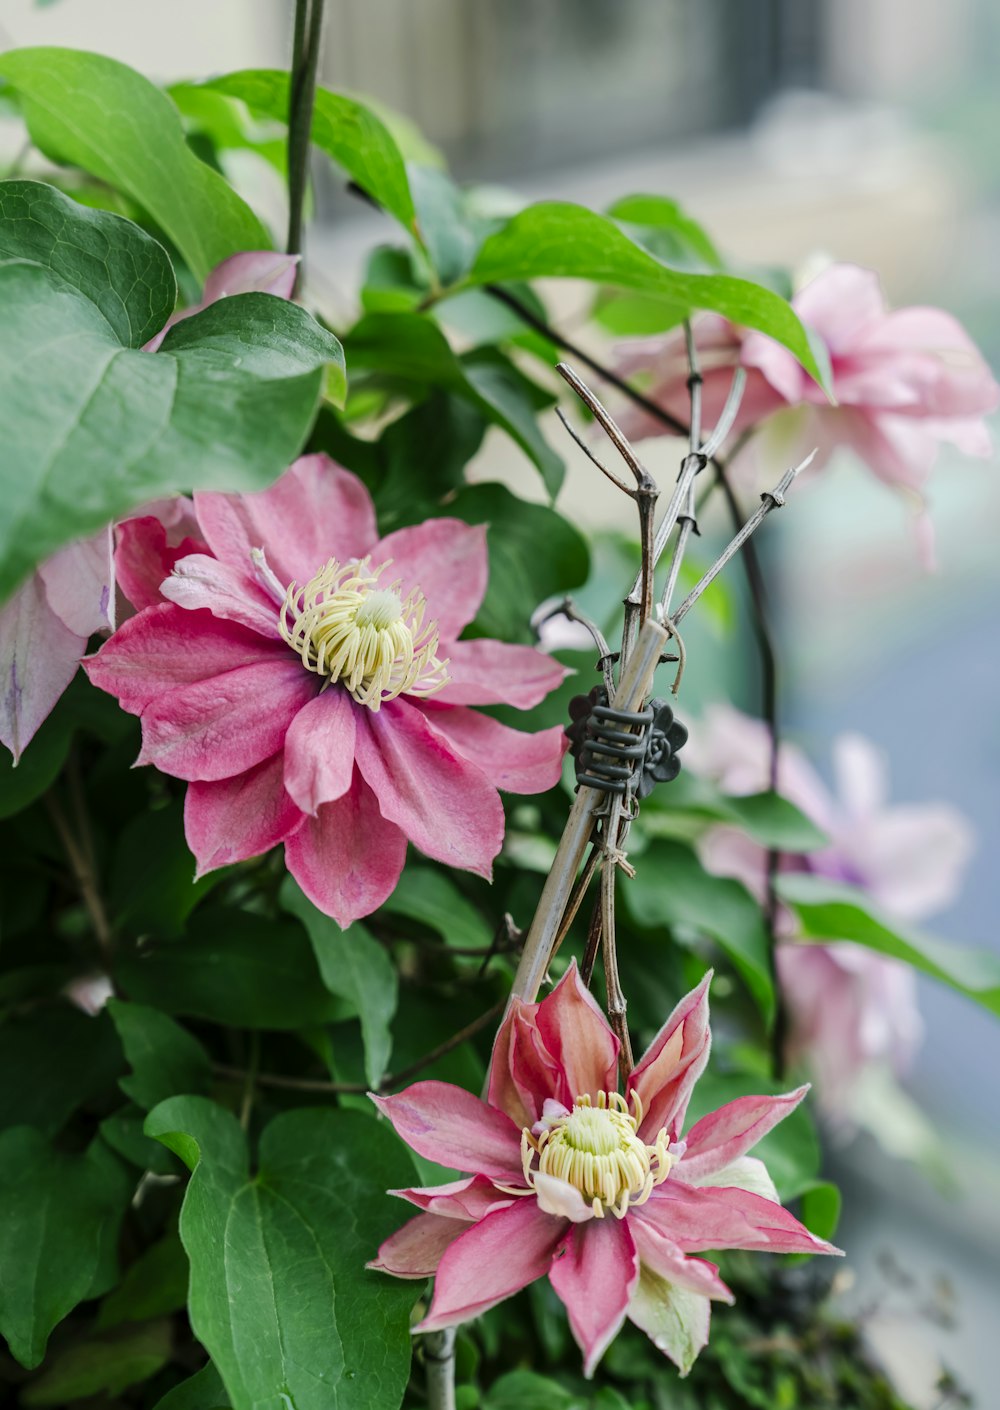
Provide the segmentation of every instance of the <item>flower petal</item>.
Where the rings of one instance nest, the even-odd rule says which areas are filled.
[[[536,1193],[538,1206],[544,1213],[567,1219],[574,1224],[581,1224],[592,1220],[596,1217],[593,1206],[585,1201],[580,1191],[566,1180],[539,1172],[534,1175],[534,1188]]]
[[[777,1096],[762,1095],[742,1097],[705,1116],[695,1124],[686,1137],[686,1149],[674,1176],[696,1185],[742,1156],[798,1106],[809,1090],[808,1084],[786,1094]]]
[[[695,1187],[669,1178],[653,1192],[642,1210],[642,1217],[652,1223],[684,1252],[698,1252],[711,1249],[753,1249],[778,1253],[841,1253],[838,1249],[813,1235],[785,1209],[771,1200],[736,1187]]]
[[[708,1341],[711,1311],[709,1299],[681,1285],[665,1281],[646,1266],[642,1265],[638,1282],[628,1313],[629,1319],[646,1334],[657,1348],[674,1362],[683,1378],[689,1373],[700,1352]]]
[[[391,1190],[389,1193],[406,1200],[425,1212],[468,1222],[477,1221],[495,1209],[509,1206],[517,1196],[505,1195],[485,1176],[477,1174],[472,1176],[438,1186]]]
[[[546,1048],[536,1024],[538,1005],[515,998],[497,1033],[492,1054],[488,1084],[488,1098],[490,1105],[505,1112],[520,1128],[533,1126],[540,1117],[545,1099],[561,1088],[561,1069]]]
[[[117,544],[114,559],[117,588],[137,611],[164,603],[160,587],[178,561],[190,554],[204,553],[207,546],[199,540],[185,536],[175,547],[170,546],[168,530],[157,516],[147,515],[122,521],[116,528]]]
[[[461,707],[426,710],[425,717],[434,731],[443,736],[458,754],[476,766],[496,788],[516,794],[532,794],[546,791],[557,784],[562,774],[562,760],[569,743],[560,725],[534,733],[512,729],[489,717]]]
[[[214,555],[238,568],[248,569],[252,548],[264,548],[269,566],[284,586],[295,580],[301,587],[333,557],[343,561],[362,557],[372,549],[377,537],[374,509],[368,491],[357,477],[340,467],[324,454],[301,456],[270,489],[249,495],[195,494],[197,518]]]
[[[377,909],[393,891],[403,867],[407,841],[402,831],[383,817],[373,794],[355,769],[351,787],[339,800],[321,805],[315,818],[307,817],[303,826],[285,842],[285,862],[311,902],[344,927]]]
[[[389,1119],[402,1139],[421,1155],[446,1167],[484,1175],[520,1186],[524,1184],[522,1165],[520,1131],[508,1117],[465,1090],[448,1083],[431,1080],[416,1083],[401,1093],[389,1096],[371,1096],[379,1111]]]
[[[278,624],[278,609],[258,583],[244,570],[204,554],[194,553],[178,559],[160,586],[161,597],[187,610],[207,609],[216,617],[237,622],[255,631],[265,638],[281,640]]]
[[[304,821],[303,815],[285,791],[282,780],[283,758],[279,753],[237,776],[216,781],[197,781],[190,784],[185,798],[184,817],[186,840],[196,859],[198,877],[222,866],[260,855],[289,837]]]
[[[551,1057],[558,1066],[560,1079],[558,1091],[542,1094],[554,1096],[569,1109],[581,1095],[588,1095],[596,1105],[599,1092],[615,1091],[617,1084],[617,1068],[619,1044],[596,1001],[583,984],[574,959],[563,977],[549,995],[539,1004],[536,1019],[538,1030]]]
[[[224,260],[209,273],[204,284],[202,306],[206,306],[224,297],[251,292],[264,292],[286,300],[292,297],[300,256],[285,254],[269,250],[239,252]]]
[[[283,643],[271,643],[241,625],[214,618],[207,613],[189,613],[169,602],[145,610],[123,624],[103,646],[83,663],[92,683],[115,696],[124,710],[136,715],[178,689],[256,664],[294,660]]]
[[[184,779],[207,781],[232,777],[271,757],[280,749],[296,714],[316,695],[317,683],[288,652],[280,657],[259,661],[177,688],[142,711],[142,749],[137,764],[153,763],[165,773]]]
[[[438,1330],[470,1320],[547,1273],[556,1250],[567,1229],[565,1223],[540,1212],[534,1199],[519,1199],[509,1208],[494,1212],[464,1232],[447,1250],[437,1269],[433,1300],[427,1317],[412,1330],[419,1332]]]
[[[0,609],[0,740],[12,753],[15,764],[74,676],[86,646],[86,640],[66,626],[49,604],[41,578],[35,572]]]
[[[488,561],[485,525],[472,526],[454,518],[436,518],[397,530],[380,541],[371,549],[374,566],[390,558],[393,564],[386,572],[385,582],[401,579],[401,591],[403,598],[412,588],[419,588],[427,601],[426,619],[437,622],[441,641],[447,644],[448,655],[453,641],[475,616],[484,597],[488,579]]]
[[[584,1355],[584,1376],[590,1379],[601,1357],[622,1326],[638,1280],[639,1260],[627,1221],[604,1217],[573,1228],[568,1234],[549,1271],[550,1283],[566,1307],[572,1332]]]
[[[654,1223],[642,1217],[644,1207],[639,1207],[630,1214],[630,1226],[640,1260],[645,1267],[671,1284],[685,1288],[702,1296],[732,1304],[735,1300],[733,1294],[719,1277],[717,1266],[703,1259],[689,1257]]]
[[[454,752],[417,706],[400,697],[385,703],[378,712],[366,710],[357,719],[356,758],[362,774],[376,796],[383,816],[397,825],[425,854],[448,864],[469,869],[489,878],[503,839],[504,815],[498,794],[479,769]]]
[[[413,1218],[382,1243],[374,1260],[365,1265],[370,1269],[405,1278],[424,1278],[434,1275],[443,1256],[455,1239],[470,1229],[467,1221],[423,1213]]]
[[[552,657],[532,647],[508,644],[488,639],[450,642],[447,647],[450,683],[434,697],[437,701],[459,705],[480,705],[504,703],[520,709],[532,709],[565,679],[570,671]]]
[[[701,1186],[714,1186],[741,1189],[780,1205],[780,1200],[774,1183],[763,1161],[753,1156],[742,1156],[712,1175],[702,1179]]]
[[[354,771],[355,725],[356,708],[347,691],[334,685],[314,697],[296,716],[288,730],[285,741],[285,787],[301,811],[316,816],[320,805],[338,800],[350,787]]]
[[[679,1138],[691,1093],[708,1060],[710,1042],[708,990],[712,975],[710,970],[698,986],[679,1002],[628,1079],[627,1090],[637,1092],[645,1114],[638,1133],[645,1139],[653,1140],[661,1128],[666,1127],[670,1141]]]
[[[112,625],[111,616],[112,546],[109,528],[92,537],[69,545],[40,565],[38,571],[44,585],[49,606],[70,630],[85,639],[95,632],[108,629]]]

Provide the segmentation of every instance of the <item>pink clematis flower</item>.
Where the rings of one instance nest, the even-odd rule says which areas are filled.
[[[955,318],[940,309],[918,307],[889,310],[877,274],[852,264],[831,265],[799,290],[792,302],[797,315],[823,340],[830,358],[835,407],[787,349],[758,332],[739,329],[715,314],[703,318],[694,326],[704,372],[704,414],[707,425],[720,414],[736,364],[748,369],[747,389],[733,433],[751,430],[783,413],[781,428],[790,439],[789,461],[796,461],[818,446],[817,469],[838,446],[848,445],[882,480],[919,498],[942,442],[951,442],[967,454],[985,458],[991,454],[991,438],[982,418],[1000,404],[1000,388],[979,352]],[[687,365],[682,334],[674,332],[663,337],[629,340],[619,345],[618,371],[653,371],[652,397],[667,410],[683,419],[688,416]],[[663,427],[645,412],[628,410],[621,421],[626,434],[636,438],[663,434]]]
[[[188,781],[184,826],[200,874],[284,844],[286,864],[315,905],[345,925],[377,908],[395,888],[409,839],[432,858],[488,876],[503,839],[505,815],[496,789],[531,794],[551,788],[560,777],[564,738],[559,726],[530,735],[514,730],[468,708],[493,702],[530,709],[562,681],[565,668],[533,648],[486,640],[458,641],[483,599],[488,575],[485,528],[442,517],[379,538],[372,501],[361,481],[322,454],[300,458],[271,489],[249,496],[195,494],[195,512],[206,551],[181,558],[160,587],[163,600],[126,623],[86,664],[91,679],[143,720],[142,762]],[[135,562],[142,563],[144,533],[154,564],[161,549],[155,526],[139,520],[133,527]]]
[[[156,586],[180,555],[201,546],[186,538],[189,500],[160,500],[135,512],[144,518],[159,522],[160,528],[144,536],[140,549],[127,521],[118,527],[118,551],[115,555],[112,526],[54,553],[0,609],[0,741],[12,752],[15,763],[72,680],[91,634],[115,629],[118,590],[137,608],[156,600]],[[256,291],[290,299],[299,257],[253,250],[229,257],[208,275],[200,304],[173,314],[161,331],[143,347],[146,352],[156,352],[170,327],[227,295]],[[160,548],[154,559],[152,548],[158,535]]]
[[[782,869],[812,872],[865,889],[883,910],[904,920],[920,920],[955,897],[972,848],[972,832],[963,817],[947,804],[889,805],[885,760],[869,741],[857,735],[843,735],[834,744],[835,795],[827,789],[802,753],[790,744],[780,746],[778,789],[828,835],[829,845],[806,856],[783,854]],[[778,972],[792,1020],[789,1057],[806,1061],[816,1081],[819,1098],[828,1115],[849,1125],[861,1080],[875,1064],[895,1074],[905,1073],[923,1034],[912,968],[850,942],[796,944],[797,924],[791,912],[781,907],[777,925],[786,942],[778,947]],[[767,789],[769,748],[766,725],[728,706],[711,706],[689,745],[689,766],[736,796]],[[762,901],[766,887],[766,850],[733,827],[712,827],[699,842],[700,855],[708,870],[740,880]]]
[[[405,1278],[435,1277],[433,1301],[417,1331],[436,1330],[467,1321],[545,1275],[565,1306],[589,1376],[628,1316],[686,1374],[708,1337],[711,1300],[733,1301],[714,1264],[692,1255],[711,1249],[739,1248],[779,1252],[838,1253],[782,1208],[764,1164],[746,1152],[800,1103],[807,1087],[782,1096],[746,1096],[701,1119],[681,1139],[691,1093],[707,1062],[710,1042],[707,976],[676,1008],[618,1093],[618,1042],[572,963],[555,989],[539,1004],[515,1001],[495,1040],[486,1102],[450,1084],[425,1080],[394,1096],[372,1098],[408,1145],[428,1159],[470,1174],[444,1186],[392,1191],[422,1211],[382,1244],[371,1267]]]

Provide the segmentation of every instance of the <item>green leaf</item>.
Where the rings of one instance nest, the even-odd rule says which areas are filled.
[[[669,268],[629,238],[612,220],[571,203],[545,202],[527,207],[485,241],[466,280],[478,284],[546,277],[565,277],[605,283],[658,295],[676,306],[681,319],[700,309],[716,311],[737,324],[757,329],[785,345],[816,380],[822,382],[822,374],[804,328],[788,303],[765,287],[728,275],[684,272]]]
[[[168,1013],[207,1019],[227,1026],[278,1030],[302,1028],[341,1017],[341,1007],[323,984],[316,959],[302,927],[296,923],[274,920],[244,911],[202,908],[194,916],[183,939],[152,943],[135,953],[121,956],[116,970],[121,987],[130,998]]]
[[[185,139],[179,114],[170,99],[154,84],[125,65],[101,55],[59,48],[28,48],[0,55],[0,80],[6,79],[18,94],[33,142],[54,161],[76,165],[133,198],[172,240],[200,282],[216,264],[239,251],[271,248],[271,240],[263,224],[220,175],[193,155]]]
[[[165,1014],[151,1007],[114,998],[107,1005],[133,1073],[119,1080],[120,1088],[141,1107],[148,1110],[167,1098],[176,1095],[207,1093],[211,1078],[211,1065],[207,1054],[198,1040]]]
[[[492,423],[501,427],[537,466],[551,495],[557,494],[564,472],[563,462],[541,435],[536,420],[537,410],[552,403],[552,398],[525,376],[497,349],[479,349],[458,358],[440,329],[432,320],[415,313],[367,314],[351,331],[346,340],[353,371],[367,368],[383,377],[397,377],[423,385],[439,387],[467,400]]]
[[[402,154],[387,126],[371,109],[351,97],[320,87],[316,93],[311,140],[349,174],[353,181],[379,205],[392,215],[413,235],[415,228],[415,211]],[[253,113],[286,122],[289,110],[289,74],[278,70],[246,70],[214,79],[205,86],[243,101]]]
[[[0,1085],[0,1129],[22,1126],[32,1126],[47,1136],[55,1136],[79,1107],[104,1095],[122,1071],[122,1051],[109,1016],[103,1013],[91,1018],[63,999],[50,1005],[36,1008],[21,1016],[9,1016],[0,1027],[0,1072],[9,1075]]]
[[[220,879],[216,873],[194,880],[192,859],[183,831],[183,803],[178,800],[163,808],[142,812],[132,819],[118,835],[110,874],[109,902],[115,925],[133,934],[153,934],[168,939],[181,933],[185,920],[198,902]]]
[[[608,208],[607,215],[622,223],[641,228],[647,236],[645,240],[640,233],[640,243],[646,244],[658,257],[669,260],[694,258],[701,265],[716,269],[723,268],[723,261],[711,239],[703,227],[685,212],[678,202],[662,196],[638,194],[620,198]],[[655,242],[648,237],[654,234],[660,238]]]
[[[211,1362],[195,1375],[174,1388],[155,1405],[154,1410],[231,1410],[231,1404],[217,1370]]]
[[[98,1330],[104,1331],[125,1322],[143,1322],[181,1310],[186,1304],[189,1273],[188,1261],[176,1233],[172,1233],[146,1249],[128,1269],[118,1287],[102,1301],[97,1323]]]
[[[59,719],[49,715],[16,764],[6,748],[0,748],[0,820],[17,814],[37,799],[54,783],[67,757],[71,733],[60,713]]]
[[[140,347],[161,330],[174,309],[177,293],[173,272],[161,246],[138,227],[119,216],[79,205],[51,186],[36,181],[17,180],[0,183],[0,260],[23,259],[46,266],[75,286],[99,308],[122,346]]]
[[[484,1402],[484,1410],[573,1410],[580,1403],[574,1396],[557,1382],[532,1371],[522,1369],[509,1372],[498,1379],[489,1390]]]
[[[387,1069],[392,1047],[390,1025],[397,1006],[398,988],[395,970],[385,950],[362,925],[356,924],[343,931],[336,922],[316,909],[289,875],[282,885],[280,899],[282,907],[300,920],[306,929],[326,988],[332,993],[348,1000],[358,1010],[364,1047],[366,1080],[374,1087],[378,1086]]]
[[[180,1155],[193,1171],[181,1215],[181,1236],[191,1264],[189,1312],[195,1334],[208,1349],[237,1410],[294,1405],[297,1410],[363,1410],[401,1402],[410,1361],[409,1313],[415,1289],[366,1270],[364,1264],[400,1219],[383,1192],[413,1178],[406,1152],[386,1127],[360,1111],[298,1110],[279,1115],[263,1132],[255,1172],[251,1177],[244,1137],[234,1117],[202,1098],[179,1098],[160,1105],[148,1118],[146,1129]]]
[[[779,877],[779,893],[798,915],[807,938],[820,941],[848,940],[907,963],[970,998],[1000,1017],[1000,956],[932,938],[881,917],[865,892],[817,875],[789,874]]]
[[[462,894],[450,879],[441,871],[409,864],[403,871],[392,895],[383,903],[382,911],[399,914],[418,921],[440,934],[448,943],[464,947],[488,949],[493,938],[490,928],[480,913]]]
[[[173,327],[156,355],[122,343],[99,304],[89,296],[96,279],[85,269],[73,284],[54,268],[17,258],[0,264],[0,377],[6,390],[0,409],[0,488],[6,509],[0,527],[0,599],[37,563],[67,542],[101,528],[114,517],[148,499],[187,488],[257,489],[275,479],[301,449],[318,404],[324,363],[343,365],[340,344],[297,306],[267,294],[233,295]],[[137,227],[120,222],[121,245],[134,241],[137,262],[148,257],[150,241]],[[85,209],[54,193],[70,228],[91,218]],[[3,226],[8,249],[14,244],[10,221]],[[161,249],[158,259],[169,275],[169,261]],[[125,277],[125,263],[119,259],[113,268]]]
[[[469,523],[485,523],[488,527],[490,577],[486,595],[475,622],[478,633],[506,640],[533,643],[535,639],[528,622],[538,603],[553,595],[562,594],[586,580],[589,567],[588,546],[578,531],[551,507],[525,503],[500,484],[489,483],[461,488],[448,505],[449,513]]]
[[[115,1398],[131,1386],[149,1379],[169,1362],[171,1351],[171,1330],[169,1321],[159,1321],[124,1328],[71,1345],[59,1351],[43,1374],[21,1391],[21,1404],[28,1406],[62,1406],[103,1393]]]
[[[769,1028],[774,1016],[774,993],[770,970],[768,940],[759,905],[740,882],[708,873],[690,848],[676,841],[655,841],[639,860],[635,874],[621,890],[631,914],[642,925],[652,928],[677,925],[690,926],[711,936],[727,954],[747,986]]]
[[[725,795],[710,781],[683,771],[669,789],[653,795],[652,806],[644,812],[642,827],[651,832],[672,835],[674,815],[692,815],[705,821],[722,822],[740,827],[754,841],[765,847],[793,853],[807,853],[827,845],[827,836],[790,801],[772,792],[741,796]]]
[[[410,165],[408,171],[410,188],[416,208],[418,230],[440,283],[446,285],[456,283],[470,268],[485,236],[495,227],[496,222],[486,220],[469,212],[463,192],[444,171],[434,167]]]
[[[55,1150],[39,1132],[23,1126],[0,1133],[0,1328],[15,1358],[30,1369],[41,1363],[50,1331],[92,1290],[105,1261],[108,1239],[113,1239],[132,1192],[130,1177],[106,1149],[96,1145],[80,1156]]]
[[[802,1193],[800,1213],[802,1221],[815,1236],[830,1241],[836,1232],[840,1215],[842,1202],[840,1191],[832,1182],[818,1181]]]

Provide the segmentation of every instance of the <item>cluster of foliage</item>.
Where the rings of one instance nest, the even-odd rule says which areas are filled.
[[[507,799],[507,837],[491,883],[412,853],[394,892],[374,913],[344,929],[307,900],[275,851],[193,878],[179,780],[132,765],[140,750],[139,723],[78,675],[16,763],[0,756],[0,1329],[9,1347],[0,1375],[20,1404],[312,1410],[422,1404],[422,1369],[411,1378],[411,1312],[424,1287],[364,1270],[400,1217],[384,1191],[439,1177],[378,1119],[365,1090],[394,1091],[419,1074],[479,1092],[518,950],[566,816],[571,780],[531,800]],[[0,56],[3,97],[20,112],[46,180],[0,182],[1,594],[10,597],[49,556],[160,497],[212,489],[248,493],[272,483],[301,452],[325,452],[368,486],[382,533],[444,515],[488,528],[490,586],[467,636],[530,644],[532,609],[587,582],[591,552],[575,526],[553,507],[565,466],[538,423],[553,401],[558,350],[534,279],[588,280],[621,325],[637,303],[663,327],[705,308],[778,341],[821,383],[828,370],[783,296],[724,270],[707,235],[668,199],[634,198],[607,215],[553,202],[499,218],[454,184],[409,125],[343,94],[318,90],[311,139],[401,233],[370,257],[355,322],[334,332],[295,303],[262,293],[226,297],[176,327],[156,354],[143,351],[180,305],[195,304],[211,270],[236,253],[271,248],[273,236],[224,176],[229,153],[244,149],[284,170],[289,76],[275,70],[238,73],[164,92],[125,66],[91,54],[48,49]],[[736,824],[765,848],[806,855],[823,841],[804,813],[769,790],[738,799],[686,778],[649,802],[631,843],[638,874],[625,890],[619,945],[633,1031],[644,1041],[713,961],[726,1029],[692,1117],[746,1093],[785,1089],[769,1075],[776,983],[766,916],[744,885],[706,871],[694,842],[711,823]],[[898,1403],[858,1352],[857,1333],[828,1321],[811,1294],[746,1267],[742,1308],[719,1314],[717,1339],[686,1388],[630,1336],[609,1358],[605,1389],[573,1390],[577,1358],[544,1290],[495,1311],[459,1342],[462,1405],[718,1406],[855,1404],[894,1410]],[[855,887],[798,874],[786,892],[807,936],[844,938],[917,967],[1000,1012],[1000,976],[983,960],[888,923]],[[817,1129],[802,1107],[760,1145],[780,1194],[822,1238],[836,1226],[838,1192],[821,1177]],[[500,484],[467,483],[465,471],[489,431],[501,433],[536,466],[550,503],[525,503]],[[569,680],[526,717],[533,729],[564,724],[579,681]],[[593,653],[561,653],[590,685]],[[580,953],[586,927],[577,925],[564,954]],[[620,587],[596,586],[608,614]],[[510,725],[526,718],[501,706],[489,713]]]

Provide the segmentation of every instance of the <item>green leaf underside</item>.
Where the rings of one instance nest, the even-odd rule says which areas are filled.
[[[398,991],[396,972],[387,953],[361,924],[355,924],[343,931],[334,920],[319,912],[305,896],[290,876],[282,885],[281,905],[305,925],[326,988],[332,993],[348,1000],[358,1011],[364,1047],[366,1080],[374,1087],[378,1086],[387,1069],[392,1047],[390,1024],[396,1010]]]
[[[611,220],[581,206],[563,202],[542,202],[525,209],[484,242],[466,280],[478,284],[547,277],[575,278],[644,291],[676,304],[681,318],[703,309],[717,312],[739,325],[756,329],[785,345],[818,382],[823,378],[805,330],[789,304],[766,288],[727,274],[702,274],[670,269],[634,242]]]
[[[768,1027],[774,1015],[774,993],[770,970],[768,940],[760,909],[741,882],[708,874],[691,849],[676,841],[655,841],[643,855],[634,878],[630,878],[621,890],[630,911],[639,923],[649,927],[683,925],[702,930],[718,942],[743,978]]]
[[[131,197],[147,212],[175,244],[200,282],[217,263],[240,251],[271,248],[271,237],[255,214],[218,173],[197,158],[186,144],[177,108],[157,86],[124,64],[97,54],[61,48],[27,48],[0,55],[0,80],[7,80],[19,95],[32,140],[50,159],[75,165]]]
[[[176,1098],[156,1108],[148,1118],[146,1130],[178,1153],[194,1171],[181,1213],[181,1236],[191,1264],[189,1310],[194,1331],[210,1353],[236,1409],[361,1410],[400,1403],[410,1362],[409,1314],[416,1288],[366,1270],[364,1264],[400,1219],[383,1192],[413,1179],[407,1155],[388,1129],[362,1112],[301,1109],[278,1116],[263,1132],[255,1175],[250,1175],[244,1137],[234,1117],[202,1098]]]
[[[6,510],[0,522],[0,600],[39,560],[149,499],[186,488],[258,490],[277,477],[301,449],[318,404],[324,363],[343,365],[340,344],[299,307],[259,292],[226,298],[172,328],[156,355],[123,344],[101,307],[110,298],[89,269],[76,270],[79,288],[55,269],[19,258],[0,263],[0,378],[5,390],[0,406],[0,490]],[[134,244],[136,265],[147,259],[149,283],[162,290],[171,274],[168,258],[136,227],[123,222],[118,228],[120,251]],[[91,230],[89,213],[55,193],[49,209],[60,208],[70,224]],[[14,220],[2,225],[7,250],[17,243]],[[56,247],[61,268],[69,267],[60,247]],[[130,323],[133,340],[146,330]],[[157,319],[167,306],[165,297],[155,311]],[[123,254],[114,268],[126,268]]]
[[[132,1190],[128,1175],[106,1148],[96,1145],[85,1154],[74,1155],[55,1150],[38,1131],[19,1126],[0,1134],[0,1328],[17,1360],[30,1369],[41,1362],[50,1332],[94,1287],[105,1266],[109,1238],[113,1240]]]
[[[312,140],[352,177],[358,186],[394,217],[413,235],[415,225],[415,212],[403,157],[388,127],[372,110],[351,97],[321,87],[317,90],[313,117]],[[223,76],[208,83],[206,87],[243,101],[253,113],[286,122],[289,110],[289,77],[286,72],[273,70],[247,70]]]
[[[1000,1016],[1000,957],[926,936],[880,916],[864,892],[816,875],[790,874],[778,878],[779,893],[798,915],[807,939],[818,941],[847,940],[899,960],[944,983]]]
[[[723,261],[712,240],[703,227],[685,212],[679,203],[667,197],[647,194],[635,194],[618,199],[608,209],[606,214],[617,221],[668,233],[677,241],[680,246],[707,266],[718,269],[722,267]]]

